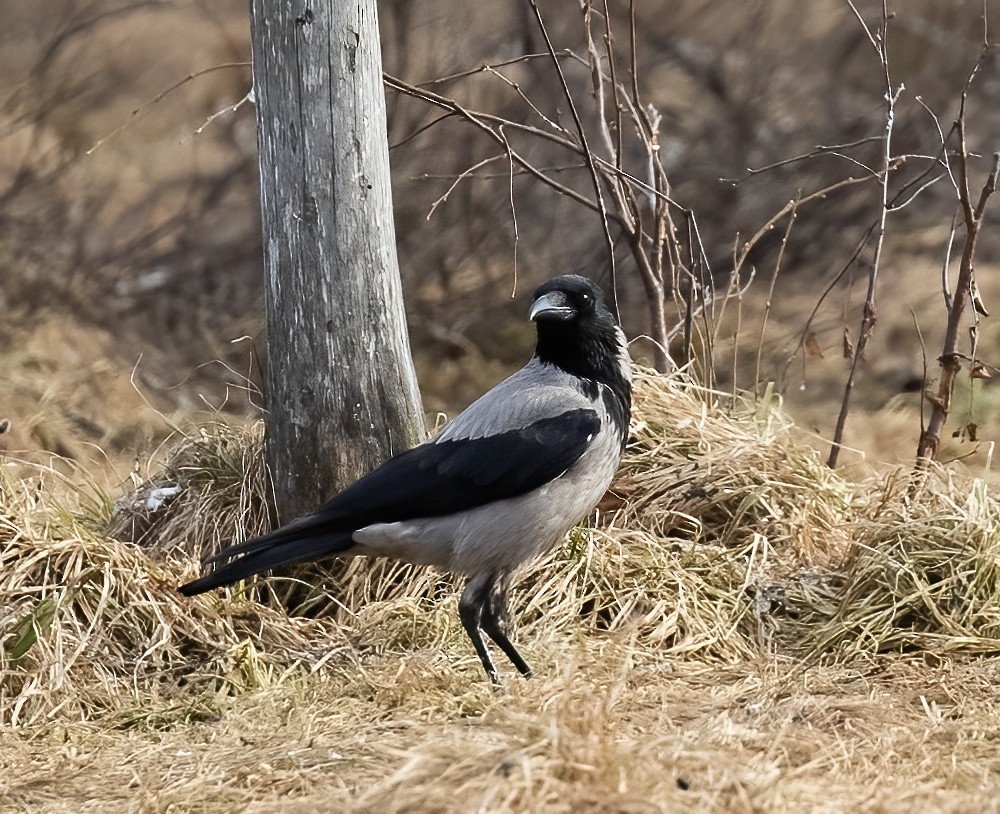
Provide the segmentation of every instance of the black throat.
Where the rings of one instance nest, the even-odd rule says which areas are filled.
[[[537,324],[538,336],[535,354],[541,362],[553,365],[577,378],[581,389],[588,397],[595,399],[603,397],[618,430],[626,436],[631,406],[631,383],[622,371],[620,359],[619,333],[610,317],[606,322],[598,318],[593,320],[541,321]],[[607,389],[603,394],[600,385],[605,385]]]

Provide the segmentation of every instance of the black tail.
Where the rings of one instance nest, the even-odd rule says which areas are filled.
[[[224,549],[213,560],[232,559],[229,563],[217,568],[210,574],[178,587],[181,593],[190,596],[231,584],[279,566],[322,559],[345,551],[352,547],[351,531],[325,532],[299,520],[267,535]]]

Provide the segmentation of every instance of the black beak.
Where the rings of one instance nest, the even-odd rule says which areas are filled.
[[[533,303],[529,312],[529,319],[533,321],[548,320],[566,321],[573,318],[577,313],[576,309],[569,305],[566,295],[559,291],[553,291],[538,297]]]

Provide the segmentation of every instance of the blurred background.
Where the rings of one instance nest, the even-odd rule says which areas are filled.
[[[0,15],[0,416],[11,421],[0,450],[130,466],[180,427],[223,413],[236,422],[260,416],[255,388],[263,362],[262,271],[254,110],[250,101],[250,24],[246,0],[128,3],[112,0],[5,0]],[[635,83],[660,118],[660,153],[675,200],[694,214],[713,284],[726,289],[737,249],[790,200],[880,167],[885,117],[885,73],[857,16],[844,0],[637,0]],[[495,160],[463,180],[440,202],[460,174],[497,153],[496,145],[456,117],[447,119],[418,98],[387,93],[397,239],[413,349],[427,412],[456,412],[531,354],[533,331],[524,314],[532,286],[553,274],[580,271],[610,284],[605,237],[597,215]],[[917,448],[924,370],[934,380],[946,322],[941,276],[957,201],[955,189],[940,162],[941,140],[958,114],[963,89],[984,47],[983,3],[978,0],[906,0],[889,21],[889,80],[899,91],[893,134],[893,154],[909,156],[893,176],[893,194],[908,204],[889,214],[880,271],[877,324],[854,392],[843,464],[903,461]],[[769,296],[786,220],[757,241],[740,278],[741,297],[718,316],[718,340],[711,350],[718,387],[752,389],[770,382],[819,449],[832,434],[848,370],[844,339],[856,341],[873,248],[862,240],[879,215],[881,189],[876,182],[845,187],[799,208]],[[527,2],[473,4],[449,0],[383,0],[379,5],[385,71],[479,110],[536,126],[570,119],[551,59],[513,60],[545,51],[544,39]],[[961,457],[977,475],[989,466],[998,421],[990,379],[962,379],[941,458]],[[988,54],[968,92],[966,120],[973,198],[978,196],[1000,142],[1000,75]],[[617,291],[628,336],[648,333],[646,298],[626,246],[617,247]],[[540,5],[555,48],[586,53],[580,4],[550,0]],[[538,138],[524,143],[525,154],[576,190],[588,191],[588,171]],[[1000,301],[997,230],[990,214],[977,253],[978,282],[987,308]],[[595,106],[586,66],[566,60],[566,77],[585,121],[593,122]],[[628,3],[609,6],[619,55],[630,82]],[[1000,363],[995,317],[982,317],[977,355],[990,365]],[[873,29],[880,23],[881,3],[864,1],[855,6]],[[506,63],[497,73],[475,69]]]

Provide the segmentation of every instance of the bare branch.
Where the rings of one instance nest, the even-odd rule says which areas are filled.
[[[903,209],[913,202],[919,195],[932,186],[947,175],[945,171],[918,186],[916,190],[904,200],[900,203],[891,203],[888,208],[890,212],[895,212]]]
[[[514,90],[521,99],[527,104],[529,108],[547,124],[555,130],[562,132],[562,128],[543,113],[522,90],[519,84],[513,81],[507,77],[497,69],[492,66],[484,66],[483,70],[488,73],[495,76]]]
[[[470,77],[480,73],[489,72],[502,68],[538,59],[550,59],[550,53],[533,53],[491,64],[483,64],[476,68],[470,69],[419,83],[414,83],[417,88],[427,88],[452,82]],[[567,57],[568,53],[564,53],[560,56]]]
[[[410,84],[385,74],[384,80],[387,85],[398,91],[452,112],[467,121],[506,149],[510,146],[505,136],[501,136],[489,123],[495,122],[499,125],[517,124],[500,118],[468,110],[455,101]],[[599,205],[577,191],[558,182],[537,168],[517,151],[511,149],[509,154],[513,161],[538,180],[563,195],[615,222],[621,223],[621,219],[616,215],[602,210]],[[552,135],[538,129],[522,126],[520,129],[529,131],[544,138],[552,139]],[[570,143],[562,139],[554,138],[557,142],[565,145]]]
[[[895,105],[904,88],[902,84],[894,90],[890,79],[887,44],[889,16],[887,0],[882,2],[882,23],[880,31],[874,36],[850,0],[846,1],[857,16],[878,54],[885,81],[885,120],[882,155],[881,196],[879,216],[875,232],[875,251],[868,277],[868,283],[862,318],[840,409],[833,436],[828,464],[832,469],[837,465],[857,371],[877,321],[876,298],[877,283],[889,209],[889,187],[890,175],[894,162],[892,154],[892,138],[895,119]]]
[[[841,151],[849,148],[866,145],[881,140],[881,135],[863,138],[849,143],[828,146],[818,145],[808,153],[797,155],[768,164],[758,168],[747,168],[744,176],[740,178],[721,178],[720,181],[735,185],[752,176],[768,172],[772,170],[825,155],[831,154],[861,164],[848,156],[843,155]],[[865,167],[867,171],[872,172],[869,168]]]
[[[132,110],[128,118],[121,124],[99,140],[84,153],[89,156],[95,152],[106,142],[132,125],[139,116],[171,94],[191,81],[202,76],[221,70],[250,67],[250,62],[232,62],[217,65],[190,73],[183,79],[166,88],[154,97],[144,102]]]
[[[996,190],[997,178],[1000,167],[1000,154],[994,153],[990,172],[981,189],[977,203],[973,205],[970,192],[969,155],[966,137],[966,103],[973,80],[990,52],[990,46],[986,45],[969,75],[962,90],[958,120],[955,125],[959,143],[957,158],[958,174],[956,186],[959,205],[965,224],[965,237],[954,294],[949,293],[947,276],[956,224],[954,218],[948,241],[942,275],[942,286],[948,313],[948,318],[942,352],[939,358],[941,372],[936,393],[923,392],[923,396],[931,405],[931,416],[919,439],[917,451],[918,463],[924,464],[936,456],[939,448],[941,433],[949,414],[956,380],[963,358],[968,358],[959,349],[961,321],[967,306],[972,303],[974,317],[978,325],[979,313],[986,314],[978,295],[974,269],[975,253],[988,201]],[[979,330],[973,327],[972,344],[973,374],[976,369],[976,344]]]
[[[574,121],[594,187],[602,227],[608,248],[611,280],[616,315],[618,315],[617,288],[617,272],[613,239],[610,232],[609,218],[593,153],[588,144],[586,132],[568,86],[565,76],[553,46],[536,0],[529,0],[533,12],[551,57]]]
[[[761,379],[761,363],[764,344],[764,339],[777,281],[786,249],[797,217],[797,206],[794,202],[790,210],[788,220],[771,276],[758,337],[754,383],[759,383]]]
[[[509,183],[508,187],[510,208],[514,233],[513,266],[513,283],[511,296],[515,297],[518,278],[518,257],[519,235],[514,197],[514,159],[512,150],[503,127],[498,127],[498,132],[503,140],[506,147],[509,164]]]
[[[883,49],[884,43],[881,42],[881,36],[877,39],[870,29],[868,25],[856,7],[852,0],[846,0],[847,4],[858,20],[863,30],[871,44],[879,54],[880,58],[883,54]]]
[[[477,170],[497,160],[504,158],[507,154],[502,154],[489,157],[473,165],[458,175],[443,194],[433,202],[426,216],[425,220],[429,221],[438,207],[446,201],[461,181],[474,175]]]
[[[946,246],[945,257],[942,265],[941,280],[943,297],[947,311],[951,310],[953,303],[953,299],[948,279],[948,274],[951,262],[951,254],[957,227],[957,212],[953,217]]]
[[[921,96],[916,96],[915,99],[931,117],[935,125],[941,146],[941,150],[939,154],[942,162],[946,168],[953,187],[957,194],[959,189],[957,181],[952,170],[951,164],[949,160],[947,148],[947,139],[941,127],[938,117],[924,101]],[[948,137],[954,132],[955,124],[949,132]]]
[[[996,191],[997,185],[998,171],[1000,171],[1000,153],[994,153],[990,173],[981,191],[979,200],[974,211],[974,217],[977,222],[982,220],[989,197]]]
[[[619,85],[615,60],[611,58],[614,54],[610,12],[607,0],[603,0],[605,31],[604,43],[605,51],[609,56],[609,62],[610,85],[613,97],[613,106],[615,113],[615,143],[613,152],[616,168],[620,171],[622,167],[623,156],[622,143],[623,135],[622,108],[619,93]]]

